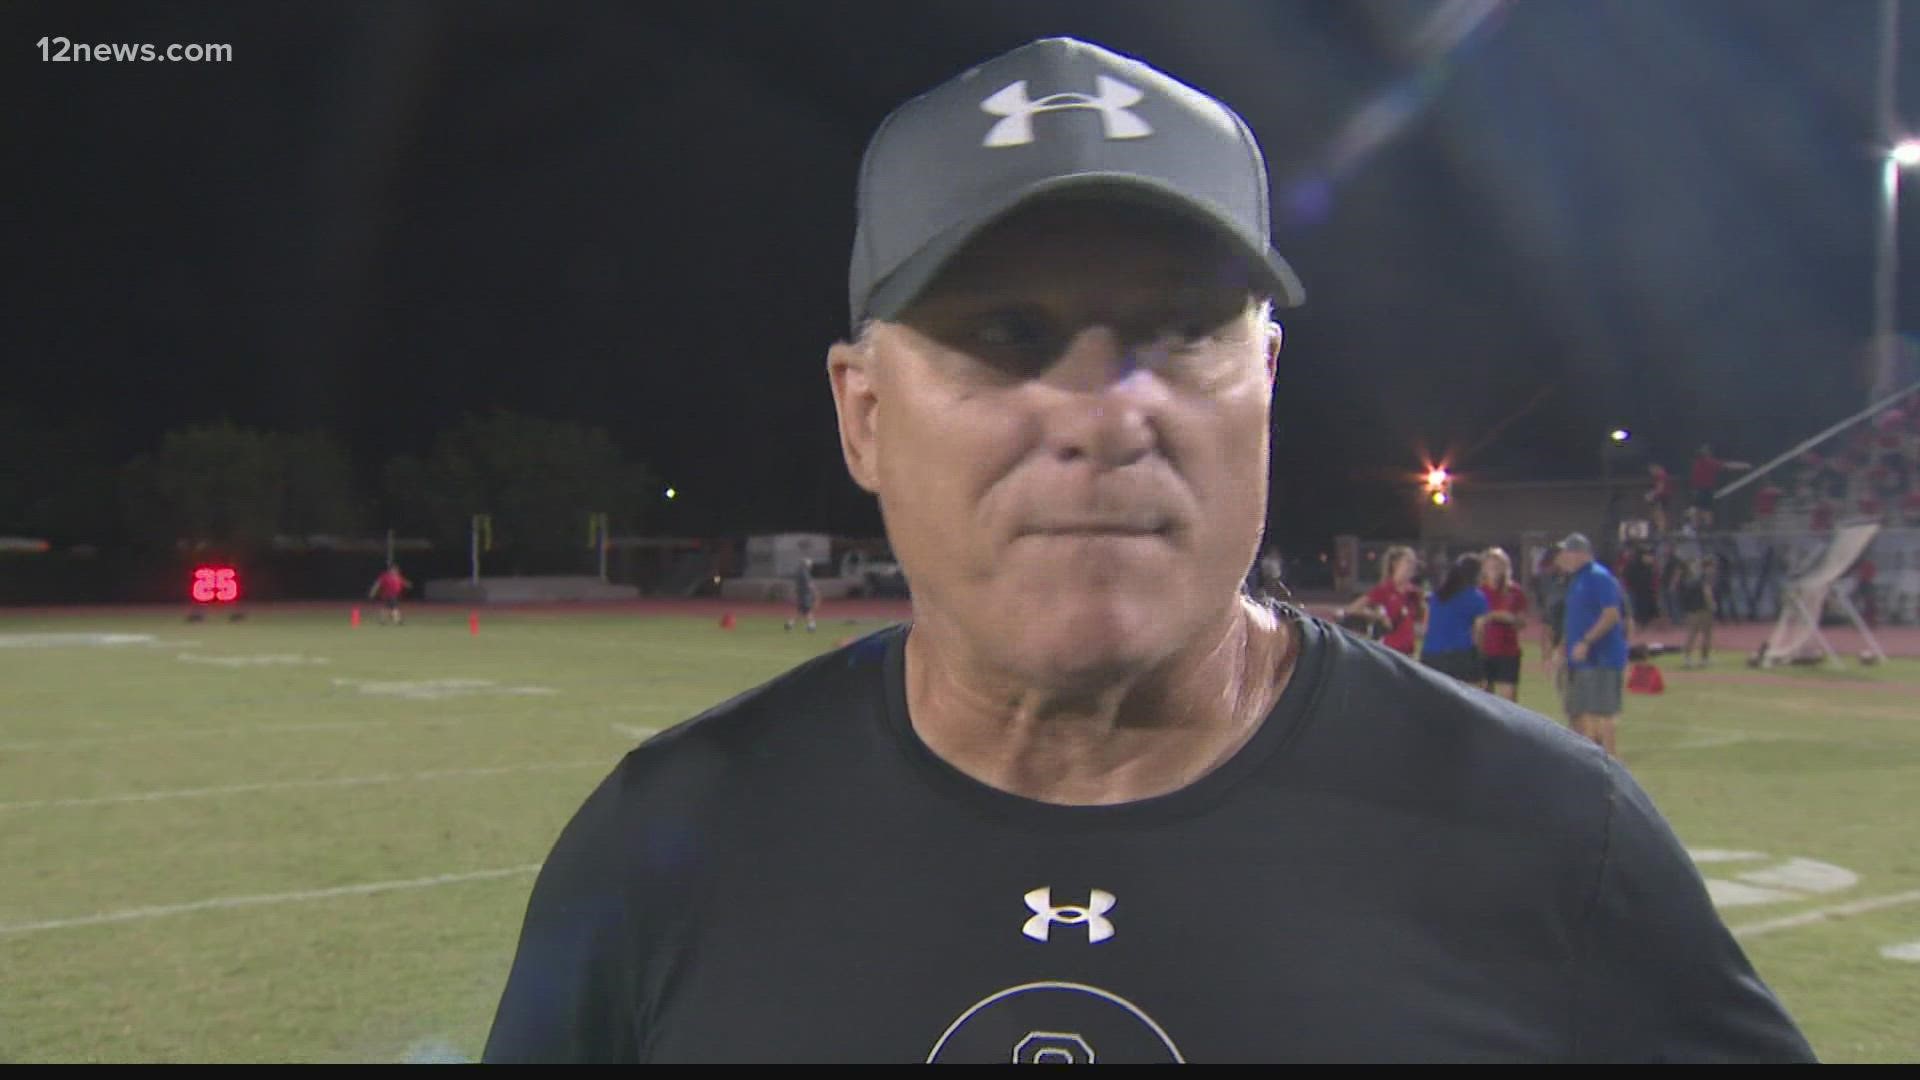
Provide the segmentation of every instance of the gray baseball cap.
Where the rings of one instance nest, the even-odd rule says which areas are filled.
[[[1578,553],[1593,554],[1592,544],[1584,534],[1577,532],[1571,532],[1556,545],[1556,551],[1569,551]]]
[[[1246,123],[1224,104],[1138,61],[1076,39],[1052,38],[1032,42],[975,67],[897,108],[879,127],[866,149],[859,179],[856,233],[849,280],[852,324],[896,316],[976,234],[1001,217],[1039,197],[1070,193],[1148,202],[1213,227],[1243,254],[1254,277],[1248,286],[1270,294],[1278,307],[1302,304],[1305,293],[1294,271],[1271,246],[1268,180],[1263,154]]]

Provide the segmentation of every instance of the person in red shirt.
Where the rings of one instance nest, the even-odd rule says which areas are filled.
[[[1488,690],[1517,703],[1517,691],[1522,658],[1520,631],[1525,624],[1528,605],[1525,593],[1513,583],[1511,559],[1503,549],[1494,546],[1483,555],[1481,588],[1488,601],[1490,610],[1480,644]]]
[[[1382,643],[1408,656],[1414,655],[1417,637],[1425,614],[1424,601],[1420,591],[1413,583],[1419,561],[1412,549],[1405,546],[1393,546],[1382,557],[1381,582],[1341,612],[1343,616],[1359,616],[1369,620],[1379,629]]]
[[[1689,512],[1691,521],[1698,531],[1709,531],[1713,524],[1713,491],[1723,471],[1752,469],[1751,463],[1715,458],[1711,444],[1702,444],[1692,462],[1690,480],[1693,502]]]
[[[383,621],[397,626],[403,621],[399,605],[401,596],[412,584],[401,572],[397,564],[389,564],[387,568],[377,577],[368,593],[370,599],[377,597],[386,603],[386,611],[382,614]]]
[[[1649,463],[1648,470],[1652,483],[1645,497],[1651,513],[1656,534],[1663,535],[1668,531],[1669,511],[1673,489],[1671,474],[1660,463]]]

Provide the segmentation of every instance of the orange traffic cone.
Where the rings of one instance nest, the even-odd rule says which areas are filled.
[[[360,624],[361,620],[361,613],[359,608],[356,606],[351,609],[350,625],[357,628]]]
[[[478,615],[476,611],[470,611],[469,616],[469,628],[471,636],[478,636],[480,632]]]
[[[736,620],[734,613],[730,612],[724,613],[719,623],[720,628],[724,630],[731,630],[735,628]]]

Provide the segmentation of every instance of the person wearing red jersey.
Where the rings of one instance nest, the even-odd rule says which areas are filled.
[[[1344,613],[1369,618],[1381,631],[1380,641],[1389,647],[1408,656],[1414,655],[1416,642],[1425,618],[1425,607],[1421,592],[1413,583],[1418,564],[1416,555],[1410,547],[1393,546],[1383,555],[1381,581],[1363,596],[1348,606]]]
[[[1500,696],[1516,702],[1522,655],[1520,631],[1526,624],[1528,605],[1525,593],[1513,583],[1511,560],[1503,549],[1494,546],[1483,555],[1481,589],[1488,601],[1490,613],[1485,624],[1480,645],[1487,688]]]
[[[1705,532],[1712,528],[1714,489],[1722,472],[1750,469],[1752,465],[1746,462],[1715,458],[1711,444],[1702,444],[1691,464],[1690,485],[1693,501],[1689,511],[1692,522],[1697,530]]]
[[[369,599],[378,598],[385,603],[386,609],[382,616],[382,620],[396,626],[401,623],[402,617],[399,605],[401,596],[412,584],[401,572],[397,564],[391,564],[376,578],[368,593]]]

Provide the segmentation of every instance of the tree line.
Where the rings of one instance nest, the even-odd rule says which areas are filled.
[[[494,543],[530,553],[576,551],[585,543],[586,514],[604,511],[615,534],[642,531],[661,491],[649,468],[631,461],[603,429],[505,412],[468,416],[435,437],[425,456],[399,454],[374,469],[359,469],[337,439],[324,431],[270,432],[225,422],[168,431],[156,446],[116,465],[104,459],[101,432],[37,421],[16,412],[0,416],[0,534],[45,537],[56,543],[158,547],[203,541],[234,550],[259,550],[280,537],[366,537],[387,531],[463,547],[473,514],[491,515]]]

